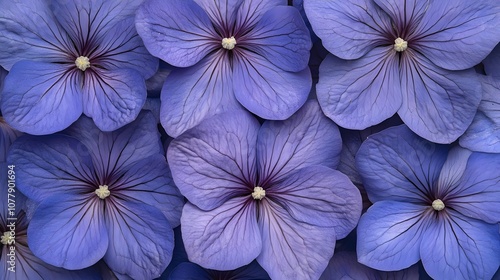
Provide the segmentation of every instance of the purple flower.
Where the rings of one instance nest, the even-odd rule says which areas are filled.
[[[360,219],[357,230],[357,246],[358,260],[362,263],[376,269],[387,271],[406,268],[421,260],[427,273],[435,279],[491,279],[500,264],[500,237],[497,224],[500,220],[500,155],[474,152],[461,148],[435,144],[420,138],[403,125],[390,128],[372,136],[363,143],[356,156],[357,165],[369,198],[374,203]]]
[[[341,126],[352,129],[362,129],[379,123],[397,113],[408,127],[420,136],[436,143],[451,143],[462,135],[472,121],[481,98],[480,83],[472,67],[482,61],[500,40],[500,2],[487,0],[348,0],[344,1],[324,0],[305,0],[304,7],[314,31],[321,39],[326,49],[333,54],[328,56],[321,65],[317,94],[319,102],[325,114]]]
[[[297,9],[286,6],[287,1],[281,0],[195,0],[146,0],[139,9],[136,18],[136,27],[146,46],[152,54],[173,65],[182,68],[173,70],[166,80],[162,92],[161,121],[168,134],[175,137],[197,124],[203,119],[221,112],[238,108],[240,104],[253,113],[265,119],[286,119],[299,109],[307,99],[311,86],[311,75],[307,66],[311,44],[309,32]]]
[[[481,78],[483,91],[481,103],[471,125],[467,129],[464,134],[460,137],[459,142],[461,146],[474,151],[496,153],[500,153],[500,78],[497,78],[489,76],[482,76]]]
[[[189,260],[209,269],[220,270],[231,270],[250,263],[255,258],[272,279],[313,279],[319,277],[333,254],[336,240],[345,237],[356,225],[361,209],[361,198],[359,192],[345,175],[333,169],[338,165],[341,146],[341,139],[336,125],[324,116],[315,101],[311,101],[286,121],[267,121],[261,126],[258,121],[243,110],[224,113],[206,120],[172,141],[168,149],[167,156],[174,180],[182,193],[189,201],[183,208],[181,220],[182,234]]]
[[[159,62],[147,52],[135,30],[134,21],[134,14],[141,0],[97,0],[67,1],[63,0],[45,1],[28,0],[16,1],[0,1],[0,44],[2,48],[0,55],[0,65],[10,71],[6,78],[0,104],[3,115],[8,123],[18,130],[32,134],[49,134],[65,129],[79,118],[82,112],[93,119],[98,128],[105,131],[115,130],[132,121],[137,117],[146,99],[145,78],[153,75]]]
[[[70,269],[80,269],[94,264],[102,258],[115,273],[137,279],[146,279],[158,277],[171,260],[173,245],[173,227],[178,226],[183,202],[171,179],[154,118],[151,113],[142,113],[133,123],[113,132],[101,132],[90,119],[83,117],[62,134],[38,137],[26,136],[18,138],[11,148],[8,160],[17,166],[19,189],[30,198],[40,203],[34,213],[28,229],[28,244],[35,255],[49,264]]]
[[[2,92],[4,80],[6,75],[8,74],[8,72],[0,66],[0,93]],[[0,98],[1,100],[1,96],[0,94]]]
[[[486,74],[490,76],[495,76],[498,80],[500,77],[500,44],[498,44],[487,57],[483,60],[483,64],[485,69]]]

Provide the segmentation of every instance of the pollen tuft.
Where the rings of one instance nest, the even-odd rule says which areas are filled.
[[[399,38],[395,39],[394,49],[398,52],[402,52],[406,50],[408,46],[408,42],[404,40],[403,39],[398,37]]]
[[[5,245],[12,245],[14,242],[14,236],[12,236],[10,232],[4,232],[1,238],[0,242]]]
[[[80,70],[84,71],[88,68],[90,67],[90,63],[89,58],[84,56],[80,56],[75,60],[75,64]]]
[[[440,211],[444,209],[445,207],[445,205],[442,200],[438,199],[437,199],[432,202],[432,208],[437,211]]]
[[[222,47],[228,50],[232,50],[235,46],[237,43],[233,35],[232,37],[228,38],[223,38],[222,41]]]
[[[257,185],[254,189],[253,193],[251,194],[254,199],[257,200],[262,200],[265,196],[265,191],[262,187],[258,186]]]
[[[108,190],[108,186],[106,185],[101,185],[98,187],[100,188],[95,190],[96,195],[101,199],[105,199],[106,198],[110,195],[110,191]]]

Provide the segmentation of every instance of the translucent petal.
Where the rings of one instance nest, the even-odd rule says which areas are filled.
[[[256,25],[247,33],[237,39],[237,44],[250,51],[261,55],[274,65],[285,71],[290,71],[295,72],[300,71],[307,67],[310,51],[312,45],[309,32],[296,8],[282,6],[273,8],[264,13],[262,17]]]
[[[422,19],[415,32],[413,47],[435,64],[446,69],[453,70],[460,70],[469,68],[481,62],[493,49],[499,41],[500,31],[498,27],[500,23],[500,6],[498,2],[486,0],[471,1],[465,0],[444,0],[442,1],[432,1]]]
[[[233,64],[233,87],[236,98],[246,109],[262,118],[277,120],[282,120],[288,118],[300,108],[306,101],[312,85],[311,71],[307,68],[298,72],[290,72],[284,71],[277,67],[270,61],[258,54],[255,54],[247,50],[243,50],[234,57]]]
[[[85,115],[92,118],[98,128],[104,131],[112,131],[122,127],[136,119],[140,111],[146,100],[147,93],[144,78],[135,70],[125,68],[121,69],[108,70],[92,68],[91,72],[85,72],[83,92],[83,108]]]
[[[294,219],[290,216],[286,209],[269,199],[264,198],[260,203],[258,221],[262,237],[262,251],[257,258],[258,263],[264,268],[272,279],[317,279],[325,269],[329,261],[333,254],[336,240],[336,234],[334,228],[323,227],[308,223],[301,222]]]
[[[0,54],[0,63],[6,70],[10,70],[15,63],[21,60],[42,61],[46,62],[67,61],[66,53],[72,53],[73,47],[65,31],[58,23],[56,19],[57,15],[54,15],[47,4],[47,1],[18,1],[2,0],[0,3],[1,8],[0,11],[0,44],[2,47]]]
[[[477,220],[467,218],[459,214],[452,210],[446,215],[438,215],[430,225],[422,240],[420,251],[422,262],[427,273],[435,279],[490,279],[499,267],[500,263],[500,258],[498,254],[500,250],[500,240],[498,237],[498,229],[496,225],[487,224]]]
[[[39,137],[26,135],[17,139],[11,148],[8,158],[9,163],[15,165],[16,181],[16,187],[29,198],[40,202],[55,194],[68,193],[72,193],[76,194],[88,191],[92,187],[94,180],[94,172],[92,159],[89,155],[88,150],[83,144],[74,138],[61,135],[54,135]]]
[[[425,211],[433,211],[430,206],[421,205],[405,202],[391,201],[387,200],[377,202],[370,207],[366,213],[362,215],[357,228],[357,253],[359,262],[375,269],[387,271],[400,270],[408,267],[416,263],[420,258],[420,243],[428,240],[424,238],[429,226],[430,212]]]
[[[146,0],[140,7],[136,16],[136,28],[146,47],[151,54],[160,58],[168,63],[178,67],[186,67],[194,65],[211,52],[220,47],[222,38],[216,33],[208,15],[203,9],[192,0],[175,0],[166,2],[161,0]]]
[[[253,185],[256,181],[256,162],[255,148],[258,130],[260,126],[256,119],[244,111],[234,111],[212,117],[206,120],[196,127],[188,131],[172,141],[168,149],[167,156],[175,183],[185,197],[192,203],[204,210],[210,210],[220,206],[227,200],[235,196],[250,195],[253,191]]]
[[[390,128],[369,137],[361,146],[356,156],[356,163],[369,198],[373,202],[387,199],[404,202],[428,203],[428,197],[432,192],[432,184],[437,181],[442,167],[447,157],[448,147],[430,142],[420,138],[413,133],[405,126],[400,126]]]
[[[30,248],[35,255],[44,261],[52,265],[69,269],[80,269],[88,267],[94,264],[103,257],[108,247],[108,235],[104,221],[104,205],[95,194],[63,194],[65,193],[51,196],[43,201],[38,207],[28,227],[28,243]]]
[[[398,114],[407,126],[420,136],[436,143],[451,143],[464,133],[473,120],[481,98],[481,85],[477,75],[473,69],[458,71],[450,71],[437,67],[429,60],[417,52],[407,49],[407,55],[403,56],[401,62],[401,81],[403,96],[403,102]]]
[[[172,258],[172,254],[174,245],[173,235],[173,231],[170,225],[157,208],[141,203],[134,202],[127,199],[117,199],[114,197],[109,197],[108,203],[105,214],[105,221],[109,236],[109,248],[104,257],[105,262],[112,270],[125,275],[134,279],[151,279],[159,277],[165,269]]]
[[[317,0],[310,0],[304,2],[304,8],[314,32],[322,39],[322,43],[329,52],[343,59],[356,59],[360,58],[376,47],[387,43],[385,38],[386,34],[392,30],[390,19],[382,10],[371,1],[361,0],[331,1]]]
[[[380,47],[371,51],[365,56],[357,60],[341,60],[329,54],[321,64],[319,71],[319,81],[316,88],[318,100],[325,114],[341,126],[350,129],[363,129],[379,123],[395,114],[400,107],[402,101],[398,57],[390,47]]]
[[[257,225],[256,210],[256,204],[250,196],[245,197],[238,197],[230,199],[220,206],[210,211],[204,211],[189,203],[184,206],[181,221],[182,235],[186,250],[189,260],[206,268],[218,270],[232,270],[247,264],[257,257],[261,251],[262,247],[261,235]]]
[[[20,131],[38,135],[54,133],[63,130],[76,121],[82,113],[82,93],[79,86],[81,79],[78,72],[72,71],[66,67],[58,64],[30,61],[21,61],[14,65],[5,80],[4,88],[2,93],[1,106],[1,110],[4,118],[12,127]]]
[[[188,129],[198,124],[204,119],[219,113],[238,108],[241,108],[234,96],[233,89],[233,79],[229,60],[221,49],[215,53],[210,55],[192,67],[184,69],[176,69],[168,76],[163,87],[161,95],[161,107],[160,116],[161,122],[167,133],[172,137],[176,137]]]
[[[335,170],[322,166],[309,166],[290,173],[286,178],[266,189],[266,196],[286,209],[288,215],[298,223],[303,223],[308,225],[334,229],[337,240],[346,237],[356,226],[361,214],[361,197],[359,191],[352,183],[347,176]]]
[[[296,114],[284,121],[266,121],[262,126],[259,132],[257,147],[260,180],[259,184],[263,185],[281,180],[287,176],[292,171],[311,165],[323,165],[335,169],[339,161],[342,141],[337,126],[330,120],[323,115],[316,101],[308,101]]]

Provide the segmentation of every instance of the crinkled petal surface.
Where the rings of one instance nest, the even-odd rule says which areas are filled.
[[[184,69],[176,69],[170,73],[166,80],[161,93],[161,99],[160,120],[167,133],[172,137],[176,137],[188,129],[193,127],[198,124],[204,119],[223,112],[237,108],[241,108],[233,93],[233,83],[230,63],[223,50],[219,50],[204,59],[194,66]]]
[[[249,195],[230,199],[215,209],[208,211],[201,210],[189,202],[184,207],[181,219],[182,236],[189,260],[206,268],[218,270],[231,270],[242,266],[248,264],[258,256],[262,248],[262,241],[256,217],[257,209],[253,198]]]
[[[116,192],[119,197],[129,201],[134,201],[138,203],[153,206],[162,212],[172,227],[177,227],[180,223],[180,219],[182,208],[184,204],[182,196],[171,178],[170,171],[165,158],[163,155],[157,154],[137,161],[127,167],[127,169],[115,175],[118,179],[110,184],[113,188],[112,192]]]
[[[385,41],[384,37],[387,30],[392,30],[390,19],[382,10],[371,1],[361,0],[332,1],[318,0],[309,0],[304,2],[304,9],[314,31],[322,40],[322,42],[326,49],[333,54],[343,59],[358,59]]]
[[[285,71],[297,72],[306,68],[309,60],[310,50],[312,46],[309,32],[303,21],[301,16],[296,8],[284,6],[272,8],[265,13],[256,25],[246,34],[237,40],[238,44],[242,44],[244,48],[253,52],[261,55],[277,67]]]
[[[472,150],[481,152],[500,153],[500,78],[485,77],[481,78],[483,94],[480,104],[472,123],[460,138],[459,141],[460,145],[464,147]],[[497,64],[500,65],[500,58]],[[500,70],[497,74],[500,75]]]
[[[125,167],[137,161],[159,154],[163,154],[163,149],[160,140],[160,135],[157,129],[157,125],[153,115],[149,112],[141,112],[134,122],[113,132],[103,132],[97,128],[93,122],[88,118],[83,116],[77,122],[64,132],[69,135],[78,139],[82,142],[83,146],[88,147],[88,151],[82,148],[78,150],[78,153],[87,154],[92,156],[97,174],[108,175],[119,170],[125,170]]]
[[[136,119],[140,111],[146,100],[147,95],[145,81],[143,77],[135,70],[125,68],[123,69],[115,69],[111,71],[103,69],[92,69],[92,73],[85,73],[85,83],[83,89],[83,108],[85,115],[92,118],[98,128],[104,131],[112,131],[122,127]]]
[[[272,198],[274,202],[278,203],[286,210],[288,215],[299,223],[309,224],[320,227],[324,227],[326,231],[334,230],[337,240],[346,237],[355,227],[361,214],[361,197],[359,191],[352,183],[347,176],[338,171],[322,166],[309,166],[290,173],[285,179],[273,185],[266,190],[266,195]]]
[[[439,215],[430,225],[422,240],[420,251],[422,262],[427,273],[435,279],[490,279],[499,267],[500,263],[500,257],[498,253],[500,250],[500,240],[497,226],[493,224],[488,224],[474,219],[470,219],[452,210],[445,215]]]
[[[2,47],[0,54],[0,63],[6,70],[10,70],[15,63],[21,60],[29,60],[50,62],[59,61],[64,58],[64,52],[73,47],[69,39],[64,31],[57,21],[57,16],[52,13],[46,1],[35,1],[25,0],[19,1],[1,0],[0,5],[2,8],[0,11],[0,44]]]
[[[108,247],[108,233],[106,229],[104,217],[104,205],[95,194],[91,193],[83,194],[67,194],[63,193],[54,195],[44,200],[37,208],[30,222],[28,229],[28,243],[30,248],[35,255],[44,261],[52,265],[69,269],[80,269],[88,267],[94,264],[103,257]]]
[[[133,279],[150,279],[159,277],[165,269],[172,258],[174,243],[173,237],[174,237],[173,231],[169,223],[159,210],[152,206],[141,203],[134,202],[126,199],[118,199],[114,197],[108,197],[108,201],[110,205],[106,208],[105,217],[105,221],[109,236],[109,248],[104,257],[106,263],[112,270],[121,274],[125,274]]]
[[[387,271],[400,270],[408,267],[416,263],[420,258],[420,243],[426,241],[424,237],[429,225],[429,219],[432,218],[431,214],[426,214],[426,211],[432,211],[431,205],[420,205],[406,202],[392,201],[387,200],[377,202],[370,207],[365,214],[362,215],[357,228],[357,253],[359,262],[375,269]]]
[[[15,165],[16,179],[16,186],[24,194],[28,197],[36,201],[40,202],[55,194],[70,193],[77,194],[86,191],[89,187],[88,182],[92,182],[93,174],[94,170],[92,160],[86,147],[80,142],[74,138],[62,135],[54,135],[39,137],[29,135],[25,135],[17,139],[11,147],[8,158],[8,162]]]
[[[321,64],[319,71],[320,78],[316,88],[318,100],[325,114],[341,126],[350,129],[363,129],[379,123],[395,114],[400,107],[402,102],[398,57],[391,47],[380,47],[374,49],[360,59],[348,61],[339,59],[329,54]]]
[[[20,61],[14,65],[6,78],[2,94],[1,104],[1,110],[4,118],[12,127],[20,131],[38,135],[44,134],[48,134],[60,131],[71,125],[82,113],[82,94],[79,84],[81,80],[77,72],[69,70],[66,67],[59,64],[31,61]]]
[[[174,181],[181,192],[191,203],[204,210],[210,210],[220,206],[229,199],[236,196],[246,195],[250,196],[253,190],[249,186],[253,186],[256,180],[256,146],[258,130],[260,126],[257,120],[245,111],[233,111],[210,118],[206,120],[196,127],[188,131],[172,141],[168,149],[167,156]]]
[[[492,50],[500,40],[500,3],[496,1],[482,0],[475,1],[459,0],[445,0],[441,1],[431,1],[419,24],[416,28],[413,48],[421,53],[438,66],[451,70],[459,70],[469,68],[481,62]],[[392,0],[389,2],[398,2]]]
[[[463,171],[460,182],[452,186],[444,199],[448,198],[450,207],[457,211],[463,215],[490,223],[500,223],[500,175],[498,171],[500,167],[500,154],[478,153],[472,153],[466,162],[461,164],[466,165]]]
[[[410,131],[405,125],[387,129],[371,136],[362,144],[356,156],[356,163],[369,198],[373,202],[390,199],[395,201],[420,203],[426,200],[426,195],[431,187],[430,183],[437,181],[442,167],[447,158],[448,148],[442,145],[432,143],[420,138]]]
[[[264,198],[259,206],[259,214],[258,221],[262,237],[262,251],[257,258],[258,263],[263,267],[272,279],[317,279],[325,269],[330,259],[333,255],[336,239],[335,229],[326,227],[318,226],[312,223],[299,221],[290,216],[286,208],[270,199]]]
[[[342,142],[338,128],[334,123],[323,115],[316,101],[309,101],[298,112],[288,119],[284,121],[266,121],[260,129],[257,144],[258,161],[260,180],[261,185],[274,182],[286,177],[292,171],[311,165],[322,165],[332,168],[336,168],[339,162]]]
[[[221,44],[222,38],[216,33],[208,15],[201,7],[192,0],[173,0],[168,2],[160,0],[146,0],[140,7],[136,16],[136,25],[137,31],[143,40],[146,47],[151,54],[160,58],[168,63],[178,67],[187,67],[195,64]]]
[[[260,55],[243,49],[240,54],[234,56],[233,64],[233,84],[235,97],[243,106],[251,112],[265,119],[282,120],[288,118],[300,108],[306,101],[312,85],[311,71],[307,68],[298,72],[290,72],[284,71],[276,66],[270,61]]]
[[[461,71],[450,71],[437,67],[429,60],[417,52],[407,49],[407,56],[403,56],[401,62],[401,81],[403,96],[403,103],[398,113],[406,125],[420,136],[436,143],[451,143],[463,134],[472,121],[481,100],[481,85],[478,77],[473,68]]]

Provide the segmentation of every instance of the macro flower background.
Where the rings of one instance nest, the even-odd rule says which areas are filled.
[[[473,279],[500,279],[500,133],[500,0],[0,0],[0,279],[306,279]]]

